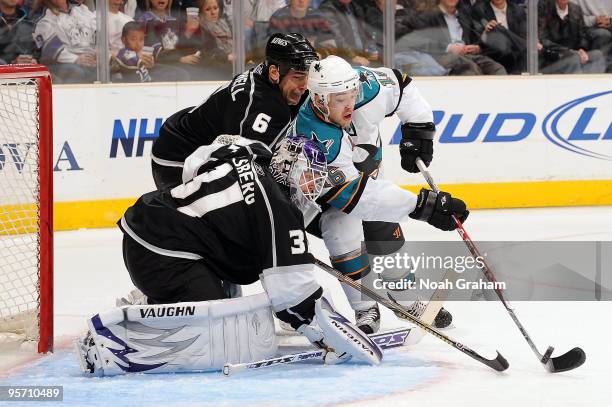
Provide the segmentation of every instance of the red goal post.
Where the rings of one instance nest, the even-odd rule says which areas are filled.
[[[52,98],[51,77],[47,67],[40,65],[0,65],[0,332],[17,341],[37,342],[37,350],[42,353],[52,351],[53,347],[53,225]]]

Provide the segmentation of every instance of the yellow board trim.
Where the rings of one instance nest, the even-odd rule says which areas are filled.
[[[542,207],[577,206],[589,206],[612,205],[612,180],[582,180],[578,181],[552,181],[464,184],[446,184],[439,185],[440,189],[464,200],[470,209],[517,208]],[[401,187],[416,193],[423,185]]]
[[[454,184],[441,184],[441,189],[465,200],[470,209],[513,208],[574,206],[612,205],[612,180],[587,180],[581,181],[512,182],[504,183]],[[84,228],[95,228],[114,227],[127,208],[135,202],[136,198],[123,199],[67,202],[55,202],[54,207],[54,230],[70,230]],[[402,187],[413,192],[418,192],[423,185],[406,185]],[[0,224],[4,218],[0,215]],[[1,211],[7,207],[0,207]]]
[[[93,201],[59,202],[54,203],[54,230],[70,230],[84,228],[101,228],[114,227],[118,221],[129,207],[134,204],[137,198],[130,198],[126,199],[103,200]]]

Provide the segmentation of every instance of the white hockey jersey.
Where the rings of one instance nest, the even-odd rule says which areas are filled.
[[[48,8],[44,11],[43,16],[35,26],[34,37],[38,47],[42,49],[41,58],[41,63],[74,63],[80,53],[95,52],[96,40],[96,18],[95,13],[91,11],[84,5],[69,4],[68,12],[55,12]]]
[[[363,67],[356,67],[361,83],[363,98],[356,104],[351,126],[343,129],[338,126],[325,122],[316,115],[310,99],[303,104],[291,130],[295,134],[299,134],[318,139],[324,146],[329,169],[328,184],[319,201],[322,206],[331,206],[364,220],[396,222],[406,220],[409,213],[413,211],[416,205],[416,195],[388,181],[373,178],[382,157],[381,141],[378,127],[384,118],[396,113],[402,122],[433,122],[433,114],[431,108],[408,77],[403,77],[398,71],[387,68],[372,69]]]

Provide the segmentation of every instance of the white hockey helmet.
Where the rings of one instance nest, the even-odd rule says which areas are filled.
[[[312,63],[309,69],[308,81],[307,86],[311,96],[314,100],[315,96],[319,98],[314,105],[327,120],[329,111],[330,94],[341,93],[353,90],[357,91],[357,104],[363,99],[360,83],[359,75],[348,62],[338,56],[330,55],[325,59]]]

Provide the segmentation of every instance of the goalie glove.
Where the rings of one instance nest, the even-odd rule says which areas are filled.
[[[446,231],[451,231],[456,229],[456,225],[452,217],[456,216],[461,223],[465,222],[469,214],[465,203],[460,199],[454,198],[448,193],[444,192],[436,193],[430,190],[423,188],[419,193],[415,210],[409,214],[410,218],[427,222],[437,228]]]
[[[296,330],[307,337],[309,341],[317,346],[327,350],[324,360],[326,364],[332,364],[341,363],[353,359],[374,365],[379,364],[382,359],[382,351],[371,339],[343,316],[337,312],[324,296],[316,300],[315,309],[315,316],[310,324],[303,324]]]

